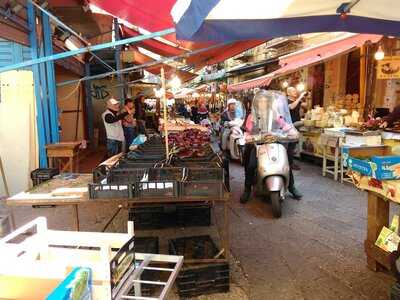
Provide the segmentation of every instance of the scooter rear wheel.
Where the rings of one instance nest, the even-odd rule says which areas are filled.
[[[270,197],[272,208],[272,213],[275,218],[280,218],[282,214],[281,205],[281,200],[280,193],[279,191],[275,191],[270,193]]]

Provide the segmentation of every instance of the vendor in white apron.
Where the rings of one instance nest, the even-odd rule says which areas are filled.
[[[121,152],[123,148],[122,147],[125,140],[124,135],[122,124],[123,119],[131,113],[128,111],[119,114],[120,108],[120,103],[116,99],[112,98],[107,101],[107,109],[102,115],[107,137],[107,156],[110,157],[115,155]]]

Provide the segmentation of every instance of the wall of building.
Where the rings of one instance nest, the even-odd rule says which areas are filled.
[[[75,83],[73,84],[57,87],[57,99],[59,114],[59,120],[61,129],[60,134],[60,141],[79,141],[85,139],[86,135],[85,124],[85,102],[84,87],[83,83]],[[70,71],[56,65],[55,71],[56,77],[56,82],[79,79],[81,77],[75,74]]]
[[[325,63],[325,72],[324,95],[324,106],[328,106],[333,104],[337,98],[341,98],[345,96],[346,83],[347,63],[347,55],[342,55],[326,62]]]

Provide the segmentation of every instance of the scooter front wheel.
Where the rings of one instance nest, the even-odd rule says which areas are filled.
[[[270,193],[270,197],[272,208],[272,213],[275,218],[280,218],[282,214],[281,203],[281,198],[280,193],[279,191],[275,191]]]

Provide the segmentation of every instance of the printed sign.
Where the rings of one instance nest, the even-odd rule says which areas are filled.
[[[395,79],[400,78],[400,56],[392,56],[392,57],[378,61],[377,68],[377,79]]]
[[[122,282],[121,281],[125,275],[135,263],[135,257],[134,236],[128,242],[123,245],[111,261],[110,264],[110,268],[111,288],[113,297],[118,291]]]

